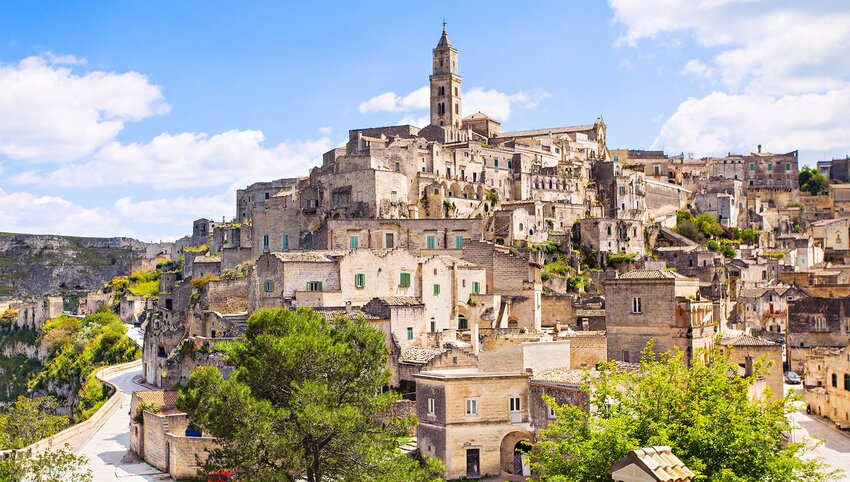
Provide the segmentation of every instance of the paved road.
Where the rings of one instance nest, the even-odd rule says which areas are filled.
[[[825,463],[835,469],[843,469],[843,476],[838,480],[850,481],[850,434],[840,431],[827,419],[814,415],[807,415],[804,409],[806,404],[801,404],[801,410],[791,415],[795,428],[792,432],[793,441],[809,440],[814,441],[824,441],[812,451],[811,455],[821,457]],[[801,393],[802,389],[797,386],[791,386],[785,385],[786,391],[795,390]]]
[[[140,368],[115,374],[106,378],[118,386],[125,397],[122,405],[106,422],[81,448],[78,454],[86,456],[89,460],[89,465],[94,475],[94,482],[120,481],[125,482],[160,481],[168,481],[172,479],[145,463],[130,450],[130,437],[129,416],[131,395],[133,391],[145,388],[133,382],[133,378],[141,375],[142,369]],[[138,329],[128,326],[128,335],[141,345],[144,336]]]

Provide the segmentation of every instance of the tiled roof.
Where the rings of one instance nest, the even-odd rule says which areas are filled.
[[[197,263],[220,263],[223,259],[219,256],[203,255],[205,256],[199,256],[194,258],[194,262]]]
[[[389,296],[385,297],[379,297],[378,300],[388,306],[418,306],[424,304],[418,298],[410,296]]]
[[[576,317],[603,317],[607,314],[605,309],[577,309],[575,313],[576,313]]]
[[[732,337],[728,337],[721,339],[720,344],[726,346],[775,346],[775,343],[765,341],[761,339],[745,334]]]
[[[627,457],[633,456],[647,473],[653,476],[657,481],[664,482],[673,482],[686,480],[690,480],[697,475],[686,467],[684,463],[673,454],[669,446],[655,446],[631,451]]]
[[[159,408],[174,407],[177,401],[178,391],[148,390],[138,391],[134,393],[139,400],[144,403],[153,405]]]
[[[424,364],[428,362],[432,359],[448,351],[447,349],[441,348],[431,348],[412,346],[402,350],[401,354],[399,358],[399,362],[403,363],[420,364]]]
[[[738,296],[740,298],[759,298],[768,292],[772,291],[781,296],[790,288],[786,285],[778,285],[776,286],[768,287],[742,288]]]
[[[598,372],[579,369],[563,368],[552,368],[533,376],[531,380],[539,382],[546,382],[577,386],[584,385],[586,374],[590,373],[592,376]]]
[[[332,260],[325,254],[321,252],[311,251],[307,251],[303,252],[278,252],[272,253],[274,256],[283,262],[332,262]]]
[[[685,279],[686,277],[682,275],[666,269],[634,269],[619,276],[618,279]]]
[[[347,316],[352,319],[362,317],[367,320],[376,320],[380,318],[366,313],[360,310],[355,309],[348,313],[346,307],[317,307],[313,308],[315,312],[324,316],[327,320],[332,321],[339,316]]]

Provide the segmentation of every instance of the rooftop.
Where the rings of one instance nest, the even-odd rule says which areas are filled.
[[[436,357],[448,351],[447,349],[441,348],[431,348],[412,346],[402,350],[399,359],[400,363],[420,364],[424,364]]]
[[[611,473],[633,464],[637,465],[644,471],[652,476],[656,481],[663,482],[674,482],[691,480],[697,475],[686,467],[684,463],[673,454],[669,446],[655,446],[631,451],[622,459],[611,467]]]
[[[566,368],[554,368],[545,370],[531,378],[532,381],[541,382],[545,382],[561,384],[579,386],[583,385],[588,374],[592,375],[599,373],[594,370],[589,370]]]
[[[134,392],[134,394],[140,401],[140,402],[155,406],[161,409],[175,406],[178,395],[178,391],[150,390],[142,390]]]
[[[774,343],[765,341],[761,339],[748,335],[745,334],[721,339],[720,344],[726,346],[778,346]]]
[[[687,277],[667,269],[635,269],[621,275],[616,279],[688,279]]]

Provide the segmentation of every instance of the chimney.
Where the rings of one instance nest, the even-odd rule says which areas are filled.
[[[761,153],[762,147],[762,146],[760,143],[757,147],[758,151],[758,153]]]

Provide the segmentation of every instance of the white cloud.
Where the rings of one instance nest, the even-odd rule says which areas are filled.
[[[508,120],[513,108],[536,108],[542,100],[550,96],[546,91],[536,90],[528,92],[520,91],[514,94],[509,94],[492,89],[486,89],[479,87],[475,87],[462,93],[464,115],[480,111],[485,113],[503,122]],[[360,104],[360,113],[379,112],[403,112],[408,113],[398,122],[402,124],[410,124],[422,127],[430,123],[429,115],[422,115],[413,112],[430,108],[430,92],[428,86],[424,86],[402,97],[392,92],[387,92],[371,98]]]
[[[47,54],[43,57],[29,57],[16,64],[0,64],[0,155],[17,160],[33,162],[67,162],[90,154],[99,147],[113,140],[123,128],[125,122],[141,119],[166,112],[169,108],[163,99],[160,87],[149,83],[146,77],[136,72],[120,73],[97,71],[79,75],[66,66],[83,62],[75,57]]]
[[[513,108],[521,108],[528,109],[537,107],[543,99],[550,97],[547,92],[540,90],[529,92],[520,91],[514,94],[508,94],[491,89],[487,90],[477,87],[465,93],[463,99],[465,113],[472,113],[480,111],[503,122],[509,119]]]
[[[228,219],[232,218],[235,211],[235,198],[234,191],[229,191],[216,196],[164,198],[150,200],[134,201],[132,197],[124,197],[115,201],[113,208],[115,215],[141,224],[181,226],[185,227],[187,234],[193,220],[203,218],[218,220],[224,215]]]
[[[850,137],[850,86],[839,90],[818,94],[789,95],[780,97],[745,94],[734,95],[721,92],[715,92],[703,98],[691,98],[682,103],[677,110],[664,124],[653,146],[667,149],[673,152],[694,152],[699,155],[754,151],[758,143],[771,152],[785,152],[802,148],[830,152],[842,152],[847,150]]]
[[[644,38],[666,43],[669,38],[691,37],[697,45],[713,53],[708,59],[690,59],[681,72],[706,77],[723,90],[701,98],[685,100],[665,123],[655,144],[673,150],[704,152],[724,152],[776,139],[774,150],[796,149],[822,152],[830,146],[841,151],[850,150],[850,138],[839,139],[830,137],[847,125],[847,117],[836,109],[846,101],[850,80],[850,3],[821,0],[798,1],[794,0],[609,0],[614,12],[614,22],[622,24],[625,28],[617,44],[635,46]],[[818,134],[813,126],[817,126],[825,134]]]
[[[712,69],[699,60],[697,59],[690,59],[683,68],[681,72],[683,74],[693,74],[699,76],[707,76],[712,73]]]
[[[622,59],[619,63],[619,68],[625,70],[634,68],[634,64],[629,60],[627,59]]]
[[[6,192],[0,188],[0,224],[4,231],[36,234],[69,233],[85,236],[104,236],[108,237],[124,235],[129,235],[129,231],[118,223],[116,218],[108,210],[97,208],[86,208],[72,203],[60,197],[52,196],[40,196],[25,192]]]
[[[430,90],[428,86],[424,86],[402,97],[392,92],[387,92],[380,94],[365,101],[358,106],[361,113],[378,112],[400,112],[412,110],[428,108],[430,104]]]
[[[330,149],[332,141],[326,136],[313,140],[288,142],[271,147],[263,147],[264,133],[258,130],[233,130],[211,136],[201,133],[160,134],[149,142],[126,144],[115,142],[106,145],[88,162],[60,167],[49,173],[30,171],[14,176],[13,181],[24,184],[43,184],[67,187],[84,184],[88,186],[138,184],[150,185],[156,189],[207,187],[253,182],[291,176],[305,176],[309,167],[317,163],[323,153]]]
[[[398,121],[397,125],[411,125],[419,127],[425,127],[430,124],[430,115],[428,114],[421,116],[416,116],[412,114],[408,114]]]

